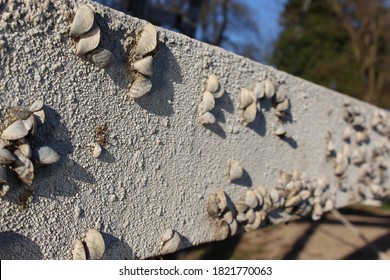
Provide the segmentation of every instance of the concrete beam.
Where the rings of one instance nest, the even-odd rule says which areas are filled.
[[[145,22],[94,3],[95,21],[101,30],[100,46],[111,51],[116,59],[110,67],[101,70],[92,62],[90,54],[79,58],[76,54],[76,41],[68,36],[76,2],[68,0],[22,1],[0,0],[0,111],[4,129],[8,120],[7,107],[28,105],[38,99],[44,99],[46,121],[35,136],[29,136],[32,148],[47,145],[61,155],[60,161],[45,167],[35,167],[35,181],[30,188],[20,182],[11,168],[7,169],[10,191],[0,199],[0,259],[71,259],[75,239],[82,239],[88,229],[95,228],[103,234],[106,248],[104,259],[127,259],[146,258],[160,254],[162,237],[169,228],[180,235],[179,246],[171,245],[174,250],[224,238],[231,234],[258,228],[252,221],[254,215],[261,227],[283,222],[306,215],[318,219],[324,210],[343,207],[351,203],[384,195],[389,189],[389,114],[383,110],[226,51],[158,27],[158,50],[154,56],[151,91],[136,100],[127,96],[137,74],[133,67],[136,60],[134,54]],[[289,100],[289,108],[283,114],[274,97],[256,99],[244,117],[247,121],[251,114],[256,114],[255,120],[248,124],[243,121],[243,110],[239,108],[242,93],[256,85],[262,88],[270,81],[279,99],[284,92]],[[210,74],[215,74],[225,91],[221,98],[215,98],[215,107],[210,111],[216,118],[215,124],[203,125],[199,123],[200,105]],[[231,182],[227,175],[229,166],[242,164],[244,174]],[[101,140],[105,139],[101,156],[93,158],[90,143]],[[274,135],[282,126],[286,129],[286,134]],[[242,213],[243,201],[251,206]],[[240,176],[240,167],[233,171]]]

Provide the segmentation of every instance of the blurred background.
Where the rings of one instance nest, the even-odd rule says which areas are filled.
[[[387,109],[390,108],[390,0],[200,0],[99,0],[97,2],[171,30],[182,33],[196,39],[225,49],[279,69],[313,82]],[[354,229],[349,228],[341,223],[339,218],[331,214],[326,215],[318,222],[313,222],[308,219],[286,225],[281,225],[234,237],[222,242],[207,244],[171,255],[165,258],[194,259],[376,259],[390,256],[390,207],[389,200],[384,200],[376,206],[358,205],[341,210],[342,215],[354,224]]]

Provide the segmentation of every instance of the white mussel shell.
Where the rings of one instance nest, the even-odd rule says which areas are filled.
[[[286,111],[289,107],[289,99],[287,98],[285,98],[282,102],[277,104],[276,109],[278,112],[282,112]]]
[[[278,203],[280,199],[280,195],[277,189],[273,188],[272,188],[269,193],[270,198],[273,205],[277,204]]]
[[[321,204],[317,203],[315,204],[314,204],[312,212],[312,219],[315,221],[319,220],[321,217],[323,213],[324,212],[322,207]]]
[[[73,258],[73,260],[85,260],[87,259],[85,249],[83,244],[82,241],[78,240],[76,240],[75,243],[74,248],[72,252]]]
[[[37,100],[32,104],[31,105],[29,108],[29,111],[34,112],[41,110],[43,108],[44,104],[43,100],[39,99]]]
[[[216,231],[214,233],[214,239],[217,240],[222,240],[226,239],[229,235],[229,226],[227,222],[223,221],[219,221],[217,227]]]
[[[146,76],[151,76],[153,73],[153,57],[151,56],[146,56],[146,57],[139,60],[134,63],[134,67],[137,71]]]
[[[284,206],[287,208],[288,207],[292,207],[298,205],[302,200],[300,196],[298,195],[291,197],[287,199]]]
[[[265,95],[264,83],[262,82],[257,82],[254,86],[254,87],[253,91],[257,99],[260,99],[264,97]]]
[[[233,221],[229,224],[228,225],[231,237],[232,236],[233,236],[237,233],[238,229],[238,224],[236,220],[234,218]]]
[[[28,118],[31,114],[32,113],[27,107],[23,106],[18,106],[14,107],[9,107],[7,110],[11,120],[13,121],[20,120],[24,120]]]
[[[215,193],[213,194],[215,195],[218,207],[221,211],[225,210],[227,207],[227,198],[225,192],[221,189],[217,189]]]
[[[210,124],[214,124],[216,122],[216,118],[215,117],[212,113],[208,112],[205,113],[199,117],[199,122],[203,125]]]
[[[105,245],[103,237],[97,230],[93,229],[89,229],[87,233],[86,234],[85,240],[86,246],[88,250],[90,259],[93,260],[98,260],[102,258],[105,250]]]
[[[1,136],[1,138],[8,140],[15,140],[20,139],[24,137],[28,134],[28,131],[25,126],[22,120],[18,120],[14,122],[4,130]]]
[[[344,128],[343,133],[343,140],[346,141],[350,141],[351,137],[353,133],[353,129],[349,126],[348,126]]]
[[[241,162],[237,160],[231,160],[229,164],[228,174],[228,178],[230,182],[231,182],[242,177],[243,175],[243,167]]]
[[[113,60],[113,55],[109,50],[99,47],[97,49],[93,51],[92,56],[92,60],[95,65],[100,68],[106,68],[110,66],[112,64]]]
[[[238,213],[242,213],[246,212],[248,208],[249,208],[247,204],[246,205],[243,201],[239,202],[241,201],[237,202],[234,205],[234,206]]]
[[[14,169],[21,181],[30,186],[31,186],[34,180],[34,167],[32,163],[27,157],[23,155],[21,151],[17,149],[17,150],[14,151],[14,155],[16,156],[16,166]]]
[[[37,161],[40,165],[44,165],[51,164],[57,162],[60,158],[59,154],[51,148],[46,146],[42,146],[44,147],[39,147],[36,151],[37,157]]]
[[[152,87],[152,83],[148,78],[141,74],[137,76],[137,77],[131,86],[129,92],[128,91],[128,96],[132,98],[139,98],[141,97],[150,91]]]
[[[328,198],[326,201],[324,206],[323,209],[324,212],[328,212],[334,209],[334,200],[332,198]]]
[[[284,125],[280,125],[276,130],[274,134],[280,137],[285,135],[287,131],[286,130],[285,126]]]
[[[209,91],[205,91],[203,94],[203,96],[201,106],[201,112],[204,113],[211,111],[215,106],[215,101],[214,97]]]
[[[2,165],[0,165],[0,184],[6,183],[7,181],[7,177],[6,168]]]
[[[0,187],[0,198],[5,196],[8,192],[10,188],[9,185],[5,184],[2,184]]]
[[[272,98],[274,96],[275,92],[275,87],[272,81],[268,79],[266,81],[265,79],[264,85],[265,97],[268,99]]]
[[[45,113],[43,109],[33,113],[30,117],[33,124],[33,126],[31,132],[32,135],[35,135],[38,129],[44,124],[45,120]]]
[[[256,118],[257,109],[256,102],[253,102],[252,104],[245,108],[244,112],[243,110],[243,115],[242,117],[244,122],[248,124],[254,121]]]
[[[143,57],[148,54],[152,52],[156,49],[157,45],[157,32],[155,28],[152,24],[148,23],[144,27],[137,45],[136,48],[135,53],[137,57]]]
[[[224,221],[225,221],[229,224],[231,224],[232,223],[234,218],[233,219],[233,215],[231,211],[228,211],[222,215],[224,216],[222,217]]]
[[[256,216],[255,217],[255,212],[251,207],[245,214],[247,218],[247,222],[250,224],[254,223]]]
[[[160,254],[167,254],[172,253],[176,251],[180,248],[181,238],[180,240],[180,235],[176,232],[174,232],[172,238],[162,244],[160,252]]]
[[[22,120],[23,123],[26,129],[29,131],[33,128],[34,124],[34,117],[32,116],[31,115],[28,119],[24,120]]]
[[[170,238],[171,240],[174,234],[174,231],[171,229],[167,229],[164,233],[162,239],[162,243],[164,243],[170,240]]]
[[[248,107],[251,104],[257,100],[254,100],[253,97],[254,96],[251,92],[251,91],[245,88],[243,88],[241,89],[240,98],[240,103],[239,107],[240,109],[244,109]]]
[[[262,222],[265,218],[265,213],[259,212],[261,211],[256,211],[255,214],[255,219],[253,223],[249,223],[244,226],[245,231],[253,231],[259,228],[260,228]]]
[[[299,195],[302,201],[309,199],[311,195],[311,192],[308,190],[304,190],[300,191]]]
[[[100,155],[102,151],[102,150],[101,146],[97,143],[95,143],[94,146],[93,150],[92,155],[94,158],[98,158]]]
[[[217,91],[219,87],[219,83],[218,79],[215,74],[210,74],[208,78],[207,85],[207,91],[208,91],[212,93],[218,92]]]
[[[206,209],[209,215],[209,216],[214,217],[218,216],[221,212],[227,208],[227,199],[225,193],[220,189],[219,189],[213,193],[210,194],[207,204]]]
[[[224,87],[219,81],[215,74],[211,74],[208,79],[207,86],[207,91],[211,92],[215,99],[216,98],[221,98],[224,93]]]
[[[15,158],[11,152],[6,149],[2,148],[1,150],[0,148],[0,164],[2,165],[6,165],[11,164],[14,160],[15,162]]]
[[[264,198],[265,194],[264,196],[262,192],[259,188],[260,187],[257,187],[253,189],[253,191],[256,196],[258,200],[259,206],[262,206],[264,202]]]
[[[94,12],[92,8],[88,5],[81,5],[76,12],[70,31],[69,36],[73,38],[76,38],[83,34],[84,34],[89,31],[92,27],[94,22]]]
[[[20,141],[22,142],[18,147],[18,148],[22,153],[25,156],[29,158],[31,158],[32,154],[32,150],[30,145],[28,141],[26,140],[22,140],[24,141]]]
[[[98,47],[100,40],[100,29],[96,24],[90,31],[80,36],[79,42],[77,44],[76,55],[78,56],[82,56],[90,52]]]
[[[287,95],[287,90],[285,86],[280,86],[277,91],[276,94],[275,99],[276,103],[281,103],[286,99]]]
[[[244,223],[246,223],[248,219],[245,213],[238,213],[236,217],[237,222],[241,224]]]
[[[257,197],[253,191],[249,189],[247,191],[246,189],[244,196],[244,200],[245,204],[249,206],[251,208],[256,208],[258,205],[258,201]]]

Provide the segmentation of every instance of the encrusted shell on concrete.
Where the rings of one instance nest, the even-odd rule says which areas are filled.
[[[108,50],[100,47],[97,47],[92,53],[92,60],[95,65],[100,68],[106,68],[110,66],[112,64],[114,55]]]
[[[141,97],[150,91],[152,87],[152,83],[148,78],[141,74],[139,74],[131,86],[128,93],[128,96],[132,98],[139,98]]]
[[[73,38],[76,38],[85,33],[89,31],[93,25],[94,21],[94,12],[90,5],[79,5],[81,6],[77,9],[70,31],[69,36]]]
[[[98,231],[94,229],[90,229],[86,234],[85,240],[86,246],[88,250],[89,256],[91,260],[98,260],[102,258],[105,251],[105,245],[103,237]]]
[[[216,122],[216,118],[215,117],[212,113],[208,112],[207,112],[203,114],[199,117],[199,121],[202,125],[211,124],[212,124]]]
[[[60,158],[59,154],[51,148],[46,146],[42,146],[44,147],[40,147],[35,151],[36,155],[36,159],[37,161],[40,165],[44,165],[51,164],[57,162]]]
[[[146,76],[151,76],[153,73],[153,58],[152,56],[148,56],[139,60],[134,63],[134,67],[137,71]]]
[[[215,74],[210,74],[207,83],[207,92],[208,90],[212,94],[214,98],[221,98],[224,93],[224,87],[219,81],[219,80]]]
[[[14,160],[15,162],[15,158],[11,152],[6,149],[2,148],[1,150],[0,148],[0,164],[2,165],[6,165],[11,164]]]
[[[256,118],[257,109],[256,102],[252,102],[253,103],[248,106],[248,108],[247,106],[243,112],[242,118],[244,122],[244,123],[248,124],[254,121]]]
[[[14,122],[3,131],[1,135],[1,138],[8,140],[15,140],[20,139],[24,137],[28,134],[28,131],[25,126],[22,120],[18,120]]]
[[[80,38],[77,44],[76,53],[78,56],[82,56],[90,52],[98,47],[100,40],[100,29],[98,25],[94,25],[91,30],[84,34],[80,36]]]
[[[73,260],[85,260],[87,259],[86,254],[86,252],[82,241],[79,240],[75,240],[74,248],[72,252],[73,258]]]
[[[243,167],[241,162],[237,160],[231,160],[229,163],[228,169],[228,173],[227,173],[229,181],[231,182],[240,178],[243,176]]]
[[[32,163],[21,151],[17,149],[17,150],[14,151],[15,158],[16,156],[15,166],[14,170],[20,179],[22,181],[26,184],[30,186],[31,186],[34,180],[34,167]]]
[[[135,53],[137,57],[143,57],[148,54],[152,52],[156,49],[157,45],[157,32],[155,28],[152,24],[148,23],[144,27],[136,47]]]
[[[172,253],[176,251],[180,248],[181,239],[179,234],[175,231],[171,229],[168,229],[164,234],[162,240],[162,242],[160,248],[160,254],[167,254]]]

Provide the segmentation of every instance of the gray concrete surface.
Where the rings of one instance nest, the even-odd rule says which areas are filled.
[[[345,103],[357,105],[364,109],[369,124],[376,108],[367,104],[218,48],[197,41],[176,33],[157,27],[159,48],[154,61],[151,92],[137,100],[133,100],[126,95],[131,82],[132,60],[137,34],[147,22],[126,15],[92,2],[102,34],[101,45],[114,53],[116,60],[109,69],[99,69],[86,58],[76,57],[75,43],[68,35],[75,2],[70,0],[32,1],[0,1],[0,111],[2,122],[6,117],[6,109],[11,106],[28,105],[38,98],[44,98],[47,121],[33,141],[33,146],[47,145],[55,149],[61,156],[60,162],[37,169],[32,199],[24,210],[20,203],[20,196],[28,189],[15,178],[10,178],[11,190],[0,202],[0,259],[70,259],[74,240],[81,238],[90,227],[102,231],[106,244],[105,259],[136,259],[158,255],[161,236],[167,228],[171,228],[179,232],[183,239],[182,248],[214,240],[215,222],[205,211],[208,196],[221,186],[233,201],[237,201],[243,190],[256,185],[275,186],[281,171],[291,173],[295,170],[306,173],[309,180],[314,181],[325,175],[337,196],[337,208],[361,199],[354,190],[359,169],[351,163],[347,175],[341,179],[333,174],[333,163],[325,157],[327,132],[331,132],[337,151],[343,147],[342,133],[346,124],[342,117]],[[262,112],[250,126],[244,126],[241,121],[241,112],[238,108],[241,88],[267,78],[286,87],[291,106],[285,122],[289,138],[281,139],[273,134],[277,126],[277,118],[269,101],[262,101]],[[217,100],[214,112],[218,123],[206,128],[198,123],[198,107],[208,76],[215,72],[227,90],[222,98]],[[89,144],[94,141],[95,128],[105,123],[108,127],[108,140],[99,159],[92,158]],[[235,183],[229,183],[226,175],[228,163],[231,159],[240,160],[245,168],[245,176]],[[368,148],[373,149],[388,140],[371,130]],[[274,218],[274,224],[283,221],[287,218]]]

